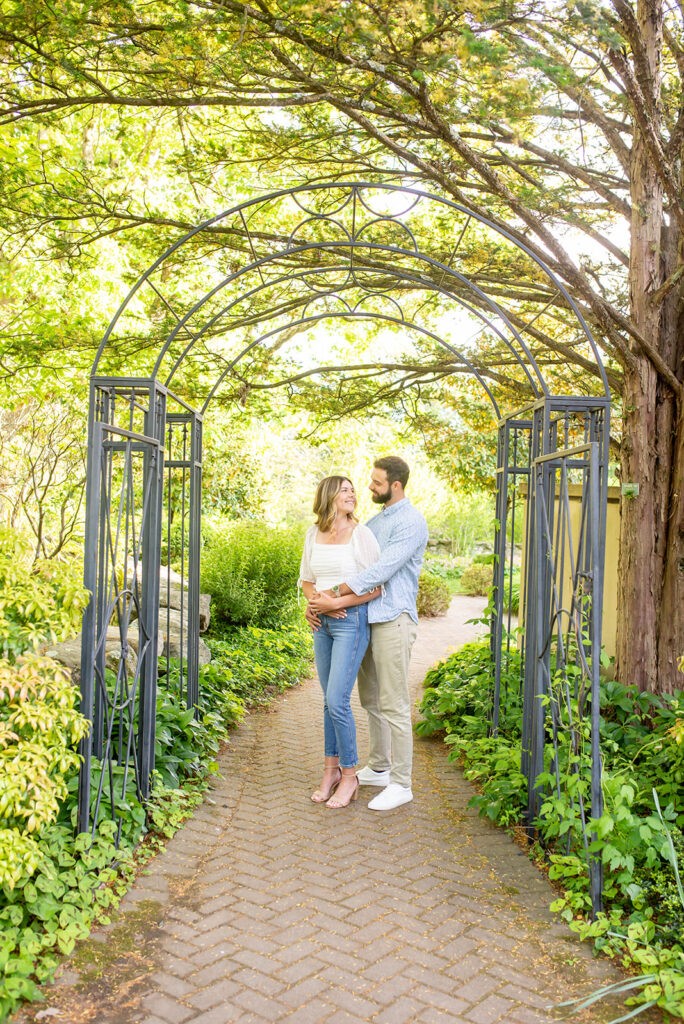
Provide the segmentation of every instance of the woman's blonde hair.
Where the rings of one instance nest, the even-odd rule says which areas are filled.
[[[313,505],[313,511],[316,516],[316,524],[322,533],[329,532],[334,524],[337,512],[335,503],[343,484],[348,483],[354,486],[348,477],[335,475],[322,479],[318,485]],[[348,513],[348,518],[355,522],[359,521],[353,513]]]

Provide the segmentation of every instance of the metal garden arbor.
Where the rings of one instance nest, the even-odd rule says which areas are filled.
[[[93,366],[90,388],[85,584],[93,596],[84,617],[81,682],[83,711],[94,725],[84,744],[79,809],[81,830],[94,829],[100,816],[111,816],[122,825],[128,791],[144,801],[150,794],[154,764],[157,685],[175,685],[190,708],[199,704],[199,579],[203,420],[209,403],[236,368],[265,348],[281,344],[286,332],[328,320],[383,321],[444,346],[488,394],[498,426],[497,522],[491,638],[494,667],[490,714],[492,731],[499,730],[503,669],[517,641],[503,612],[512,577],[515,523],[524,515],[527,540],[523,579],[522,770],[528,781],[528,823],[531,830],[545,796],[571,787],[583,833],[594,908],[601,906],[601,865],[589,852],[589,820],[602,812],[598,698],[609,433],[609,388],[595,341],[570,295],[548,266],[506,231],[451,201],[413,188],[365,182],[330,183],[293,187],[248,200],[200,224],[170,247],[137,281],[111,321]],[[603,389],[597,396],[553,395],[524,337],[526,330],[503,309],[490,280],[470,281],[456,269],[459,252],[484,233],[516,249],[535,277],[574,314],[576,331],[599,367]],[[437,294],[445,312],[458,324],[474,318],[510,352],[510,373],[529,388],[529,405],[503,416],[488,384],[466,350],[405,314],[400,298],[418,293]],[[182,633],[179,667],[170,661],[169,628],[172,614]],[[197,410],[182,399],[198,381],[210,378],[204,402]],[[451,255],[435,258],[435,231],[450,240]],[[181,569],[177,580],[164,566],[173,545]],[[581,484],[580,516],[571,511],[570,492]],[[180,248],[187,254],[182,277],[173,271]],[[117,643],[114,663],[105,644]],[[521,509],[521,484],[528,496]],[[228,256],[220,243],[231,240]]]

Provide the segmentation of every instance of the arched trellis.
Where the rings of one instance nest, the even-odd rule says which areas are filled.
[[[137,281],[111,321],[97,355],[91,379],[85,583],[93,596],[84,618],[81,682],[83,710],[94,726],[84,743],[79,812],[81,829],[93,828],[105,811],[121,822],[120,804],[131,784],[143,800],[149,795],[154,764],[155,710],[160,666],[168,681],[172,654],[180,659],[180,686],[189,708],[199,703],[199,569],[203,419],[210,402],[241,361],[293,328],[306,329],[331,319],[387,323],[440,344],[489,396],[498,426],[497,521],[491,632],[494,667],[491,709],[491,730],[499,729],[502,666],[511,650],[511,621],[504,622],[506,587],[512,577],[515,519],[520,516],[521,483],[525,484],[524,646],[522,769],[528,780],[528,821],[531,829],[546,788],[537,781],[545,769],[560,794],[564,770],[580,777],[575,789],[582,823],[601,814],[598,694],[610,402],[608,384],[596,342],[570,294],[545,262],[507,231],[450,200],[409,187],[363,182],[301,185],[250,199],[200,224],[167,249]],[[603,393],[596,396],[553,395],[520,326],[487,288],[463,275],[453,264],[470,230],[492,232],[521,252],[536,276],[540,295],[561,297],[597,367]],[[509,352],[512,365],[532,396],[528,406],[503,417],[480,364],[441,334],[407,316],[396,295],[428,292],[473,318]],[[184,368],[216,363],[203,405],[198,411],[182,400]],[[420,237],[435,217],[423,217],[426,205],[449,219],[456,242],[446,260],[434,256],[434,239]],[[174,257],[185,247],[200,251],[185,291],[172,277]],[[129,348],[151,353],[147,369],[126,365],[121,337],[134,332],[138,341]],[[177,536],[181,576],[175,586],[170,569],[162,570],[162,541],[170,548]],[[594,909],[600,906],[601,865],[588,854],[589,834],[584,830]],[[140,339],[140,323],[158,321],[160,313],[170,321],[165,330]],[[233,351],[230,335],[242,335],[257,322],[266,328]],[[233,244],[231,267],[209,245],[227,238]],[[570,492],[581,484],[580,519],[571,513]],[[170,640],[172,617],[182,640],[175,651]],[[235,266],[234,247],[243,248],[245,260]],[[91,784],[93,757],[100,763],[95,785]],[[389,209],[377,210],[378,197],[389,202]],[[144,305],[143,292],[152,295],[152,308]]]

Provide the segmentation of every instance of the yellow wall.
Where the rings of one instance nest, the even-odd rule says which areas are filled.
[[[620,491],[618,487],[609,487],[607,512],[602,639],[602,645],[609,656],[614,656],[616,651],[618,554],[620,526]],[[578,484],[569,484],[569,492],[571,523],[573,537],[577,537],[580,524],[582,487]],[[563,606],[570,602],[567,595],[571,593],[571,572],[567,571],[564,584]],[[525,565],[527,537],[524,529],[522,545],[522,565]],[[527,520],[526,485],[521,488],[524,506],[524,524]],[[524,580],[521,579],[521,602],[524,594]],[[569,566],[569,552],[567,548],[565,564]],[[554,514],[558,516],[558,503]]]

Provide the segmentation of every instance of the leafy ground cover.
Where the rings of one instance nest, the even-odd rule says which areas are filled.
[[[168,678],[160,679],[157,697],[156,776],[152,799],[142,805],[131,772],[121,804],[112,808],[103,788],[100,822],[94,835],[76,833],[79,759],[74,747],[88,725],[77,710],[79,695],[61,665],[32,652],[34,644],[48,638],[62,639],[78,629],[83,595],[66,570],[36,578],[18,567],[0,612],[0,625],[11,660],[0,660],[0,1020],[6,1019],[24,1000],[40,998],[40,986],[51,978],[61,955],[70,953],[77,941],[87,935],[95,922],[105,923],[142,864],[164,844],[201,800],[212,773],[218,770],[216,754],[252,703],[265,703],[272,695],[300,681],[310,670],[312,645],[309,629],[297,618],[285,629],[218,625],[209,641],[214,659],[200,670],[201,706],[196,710],[185,707],[178,664],[172,664]],[[97,801],[102,764],[92,760],[92,799]],[[10,559],[3,559],[0,546],[0,572],[8,577]],[[50,601],[63,596],[62,608],[50,612]]]
[[[588,826],[597,835],[587,853],[601,857],[605,872],[604,912],[592,921],[586,864],[577,800],[572,801],[572,787],[559,795],[552,787],[552,776],[540,777],[548,792],[536,825],[538,840],[532,851],[546,867],[560,894],[551,906],[583,937],[593,941],[597,949],[619,959],[631,973],[628,1003],[634,1003],[637,1011],[656,1005],[676,1019],[684,1017],[684,896],[678,867],[684,860],[684,701],[682,694],[656,697],[613,680],[601,683],[604,814]],[[526,781],[520,770],[522,711],[520,654],[512,647],[503,677],[500,736],[488,736],[488,715],[491,703],[492,667],[489,642],[487,638],[466,645],[428,673],[420,706],[423,717],[416,727],[420,735],[444,734],[451,760],[458,761],[479,790],[471,802],[481,813],[506,828],[521,825],[526,804]],[[574,774],[571,763],[560,766],[569,778]]]

